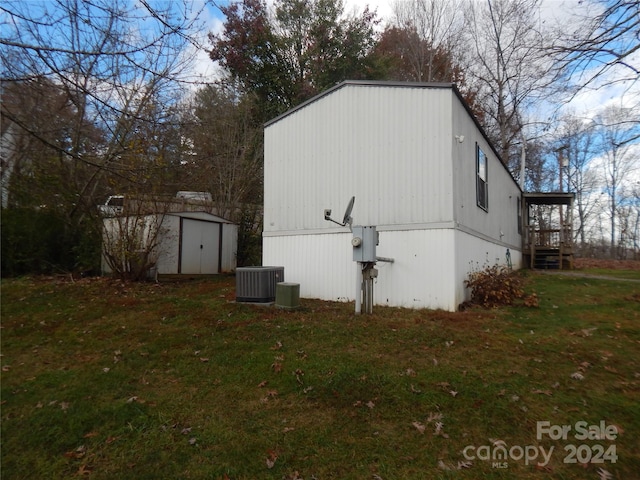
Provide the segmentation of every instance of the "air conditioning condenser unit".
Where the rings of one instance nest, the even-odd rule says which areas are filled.
[[[265,303],[275,302],[276,288],[277,283],[284,282],[284,267],[272,266],[254,266],[250,267],[241,267],[236,269],[236,302]]]

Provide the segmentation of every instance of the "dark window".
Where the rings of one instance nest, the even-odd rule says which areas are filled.
[[[477,146],[476,172],[477,188],[477,205],[484,210],[488,210],[488,191],[487,158],[484,152]]]

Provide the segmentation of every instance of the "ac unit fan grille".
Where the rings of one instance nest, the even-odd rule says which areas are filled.
[[[269,303],[275,301],[277,283],[284,282],[284,267],[259,266],[255,267],[242,267],[236,269],[236,302],[262,303]]]

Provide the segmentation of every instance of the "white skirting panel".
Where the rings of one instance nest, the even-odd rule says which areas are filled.
[[[374,287],[374,304],[385,305],[400,307],[440,309],[454,311],[457,307],[457,292],[463,285],[456,285],[454,229],[429,229],[408,231],[379,231],[380,243],[377,249],[377,256],[393,258],[395,263],[377,262],[379,274]],[[285,266],[285,281],[299,283],[301,297],[340,301],[354,301],[355,295],[356,262],[352,260],[351,232],[335,234],[268,236],[263,237],[263,265]]]

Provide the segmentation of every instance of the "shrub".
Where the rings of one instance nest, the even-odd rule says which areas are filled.
[[[516,300],[525,298],[522,277],[503,266],[494,265],[486,268],[484,270],[472,272],[467,280],[465,280],[465,285],[471,289],[471,303],[480,305],[486,308],[492,308],[507,305],[512,305]],[[530,302],[525,302],[528,307]]]

